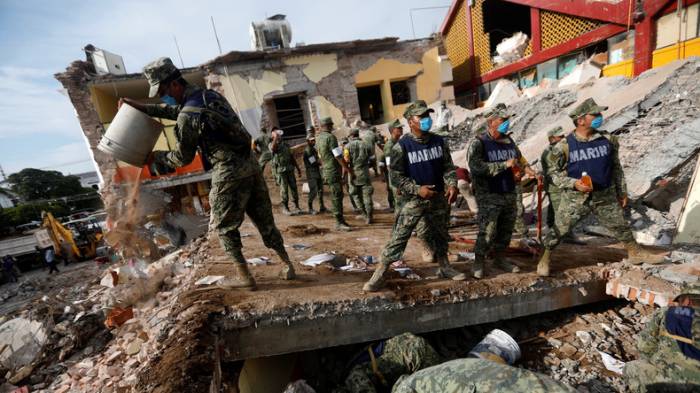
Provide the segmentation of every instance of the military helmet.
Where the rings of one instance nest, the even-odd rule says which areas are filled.
[[[553,137],[564,136],[565,134],[563,127],[559,126],[552,129],[551,129],[547,132],[547,136],[549,137]]]
[[[149,63],[143,68],[143,72],[150,86],[149,94],[149,98],[152,98],[158,95],[160,83],[173,80],[181,76],[181,74],[177,67],[175,66],[170,58],[166,57],[161,57]]]
[[[507,107],[505,103],[499,103],[493,108],[489,110],[485,113],[485,118],[489,119],[490,118],[496,117],[504,119],[510,118],[512,115]]]
[[[320,120],[321,125],[332,125],[334,124],[332,118],[330,117],[325,117]]]
[[[395,128],[402,128],[403,126],[399,119],[395,119],[392,123],[389,124],[389,130],[391,130]]]

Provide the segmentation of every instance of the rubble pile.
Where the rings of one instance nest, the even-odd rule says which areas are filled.
[[[597,312],[584,313],[574,316],[571,322],[550,330],[543,334],[543,340],[529,348],[533,358],[525,362],[524,367],[546,374],[583,392],[611,392],[627,390],[621,374],[621,364],[613,361],[626,362],[638,358],[636,346],[638,335],[648,321],[653,309],[640,303],[634,303]],[[617,363],[618,368],[611,367]]]

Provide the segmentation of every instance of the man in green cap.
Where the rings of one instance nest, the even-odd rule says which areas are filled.
[[[349,142],[344,148],[344,159],[348,164],[354,175],[351,181],[353,186],[354,195],[351,195],[364,217],[367,225],[372,224],[373,202],[372,198],[373,192],[373,188],[369,174],[370,156],[370,146],[366,144],[359,137],[359,128],[354,128],[350,130],[349,138]]]
[[[549,203],[547,213],[547,227],[551,230],[554,226],[554,218],[561,199],[561,191],[552,182],[550,171],[548,164],[548,157],[551,153],[554,146],[562,140],[567,135],[562,126],[558,126],[548,131],[547,134],[549,144],[543,151],[540,158],[540,162],[542,167],[542,172],[544,180],[544,190],[549,200]]]
[[[478,207],[477,218],[479,229],[474,250],[475,260],[472,274],[476,278],[481,278],[487,273],[485,264],[488,252],[494,251],[494,264],[499,268],[508,272],[518,273],[520,268],[505,258],[505,252],[510,243],[516,221],[518,197],[516,186],[521,181],[522,171],[541,182],[537,174],[533,171],[515,143],[508,135],[511,114],[505,104],[499,104],[485,114],[487,130],[475,138],[468,150],[469,169],[472,177],[474,192]]]
[[[306,141],[308,142],[303,153],[304,166],[305,166],[307,181],[309,185],[308,206],[309,214],[315,215],[319,212],[322,213],[327,211],[324,205],[323,196],[323,181],[321,177],[320,160],[315,145],[315,129],[311,126],[307,131]],[[313,208],[313,201],[318,197],[319,201],[319,211],[315,211]]]
[[[623,214],[623,209],[627,206],[628,200],[624,173],[619,160],[619,144],[616,137],[599,129],[603,122],[602,112],[607,110],[607,106],[600,106],[590,97],[576,107],[569,115],[576,127],[575,130],[553,147],[546,161],[552,184],[561,190],[561,199],[555,215],[555,221],[553,230],[548,231],[544,244],[545,248],[537,268],[538,275],[547,277],[550,273],[550,264],[551,252],[559,243],[561,238],[571,230],[580,219],[591,213],[595,214],[599,222],[614,234],[625,246],[628,252],[628,262],[635,264],[646,262],[658,262],[657,258],[648,254],[636,242]],[[592,187],[583,180],[584,175],[588,175],[592,183]]]
[[[321,119],[321,130],[316,137],[316,145],[322,167],[322,175],[324,183],[329,186],[332,200],[332,211],[336,221],[336,230],[345,231],[349,231],[350,227],[344,219],[343,212],[343,200],[342,177],[342,173],[349,173],[350,179],[354,176],[343,159],[342,147],[339,147],[337,138],[331,133],[333,129],[333,120],[329,117]]]
[[[225,98],[215,91],[202,89],[187,82],[169,58],[159,58],[144,67],[144,74],[150,86],[149,97],[160,97],[165,104],[143,104],[128,98],[119,99],[119,105],[126,103],[150,116],[176,120],[175,133],[178,142],[175,151],[153,151],[147,161],[150,168],[156,173],[167,172],[191,162],[198,151],[206,163],[212,166],[212,185],[209,197],[212,208],[212,226],[217,230],[222,247],[235,262],[238,279],[225,278],[221,283],[224,287],[239,287],[254,289],[256,284],[247,267],[246,260],[243,255],[239,229],[246,213],[258,229],[266,246],[275,250],[285,264],[280,275],[286,280],[296,277],[292,263],[284,247],[284,241],[275,224],[268,190],[260,168],[251,151],[251,137]]]
[[[389,131],[389,136],[386,141],[383,148],[383,156],[382,158],[384,166],[384,179],[387,185],[387,195],[390,208],[398,210],[397,206],[399,197],[397,194],[396,189],[391,183],[391,172],[390,168],[391,152],[392,148],[396,144],[403,134],[403,126],[398,118],[388,125]]]
[[[263,172],[266,164],[272,160],[272,154],[269,149],[269,146],[272,141],[266,127],[262,126],[260,130],[261,135],[254,139],[252,146],[254,151],[259,154],[258,162]]]
[[[655,311],[650,320],[639,335],[638,344],[640,359],[627,363],[624,368],[623,374],[631,391],[638,392],[652,391],[657,392],[695,392],[700,391],[700,283],[695,283],[684,287],[679,295],[670,307],[664,307]]]
[[[295,168],[298,175],[301,176],[300,168],[293,156],[291,150],[286,142],[282,138],[283,132],[279,130],[272,133],[272,141],[270,144],[270,150],[272,154],[272,162],[274,170],[280,190],[280,196],[283,207],[283,214],[288,215],[292,214],[288,207],[290,193],[295,207],[294,215],[300,212],[298,192],[294,170]]]
[[[378,265],[370,280],[364,285],[363,290],[370,292],[377,291],[384,285],[384,277],[389,265],[401,258],[411,234],[422,219],[427,225],[434,260],[439,264],[437,275],[443,278],[450,278],[454,280],[465,280],[466,276],[450,266],[448,260],[448,241],[449,205],[455,201],[458,194],[455,170],[447,143],[443,138],[431,133],[432,121],[430,114],[433,110],[427,107],[425,101],[418,100],[409,105],[404,114],[412,133],[401,138],[393,147],[390,153],[391,182],[400,192],[405,200],[396,216],[391,238],[384,248]]]

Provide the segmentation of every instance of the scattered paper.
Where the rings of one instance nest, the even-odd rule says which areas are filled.
[[[317,266],[323,263],[332,261],[335,259],[335,255],[330,253],[325,253],[321,254],[318,254],[311,257],[302,263],[303,265],[310,266]]]
[[[602,351],[598,351],[602,358],[602,360],[607,370],[614,372],[618,374],[623,374],[623,370],[626,362],[623,362]]]
[[[355,240],[360,241],[368,241],[369,239],[369,237],[360,237],[362,238],[358,238]]]
[[[195,285],[211,285],[215,283],[224,278],[224,276],[218,275],[216,276],[206,276],[200,279],[195,282]]]
[[[248,264],[255,265],[266,265],[270,263],[270,258],[266,257],[262,256],[264,257],[258,257],[245,260]]]
[[[303,250],[311,248],[311,245],[305,244],[293,244],[291,247],[296,250]]]

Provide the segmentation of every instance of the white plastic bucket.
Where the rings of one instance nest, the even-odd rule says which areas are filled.
[[[516,341],[507,333],[499,329],[494,329],[477,344],[469,353],[469,357],[474,357],[483,358],[481,353],[490,353],[498,356],[504,360],[507,364],[512,365],[521,357],[521,351]]]
[[[118,111],[98,145],[98,149],[112,155],[117,159],[134,166],[140,167],[145,164],[147,156],[152,150],[163,129],[162,124],[156,121],[151,117],[127,104],[123,104]]]

